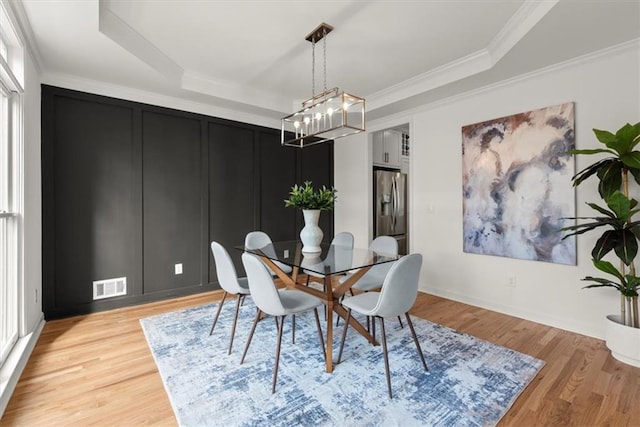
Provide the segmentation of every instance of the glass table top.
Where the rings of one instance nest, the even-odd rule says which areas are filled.
[[[298,241],[278,241],[259,249],[251,250],[247,249],[243,246],[236,246],[237,249],[263,256],[291,267],[296,267],[322,275],[329,275],[345,273],[351,270],[391,262],[399,259],[401,255],[393,255],[376,252],[363,248],[350,248],[345,246],[325,244],[320,245],[322,251],[318,253],[310,253],[302,252],[302,243]]]

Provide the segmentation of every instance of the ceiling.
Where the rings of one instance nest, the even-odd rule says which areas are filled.
[[[367,114],[370,119],[476,88],[622,43],[640,38],[640,1],[618,0],[535,0],[384,0],[288,0],[136,0],[24,0],[16,2],[22,18],[32,30],[27,36],[36,54],[44,83],[79,80],[112,85],[161,94],[276,119],[300,108],[298,103],[312,95],[312,45],[304,38],[323,21],[336,28],[326,37],[327,88],[336,87],[367,99]],[[323,88],[322,41],[316,45],[316,94]]]

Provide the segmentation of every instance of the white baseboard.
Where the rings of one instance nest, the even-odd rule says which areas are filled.
[[[19,339],[12,350],[7,359],[0,369],[0,418],[2,417],[20,377],[37,342],[44,326],[45,322],[43,316],[33,332]]]
[[[531,321],[553,327],[575,333],[599,339],[604,339],[603,331],[598,331],[589,325],[585,325],[578,322],[569,321],[566,319],[561,319],[551,315],[534,311],[518,309],[508,306],[466,295],[459,294],[445,289],[421,286],[420,290],[427,293],[444,298],[456,301],[508,315]]]

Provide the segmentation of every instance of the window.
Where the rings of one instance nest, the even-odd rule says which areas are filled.
[[[0,214],[0,366],[3,364],[18,338],[20,308],[18,295],[20,287],[20,231],[22,202],[21,201],[21,156],[22,150],[21,113],[22,74],[23,66],[23,50],[5,9],[0,6]]]

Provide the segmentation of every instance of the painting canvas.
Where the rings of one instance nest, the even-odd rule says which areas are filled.
[[[576,249],[574,236],[563,240],[562,226],[569,225],[563,218],[575,216],[575,195],[571,180],[575,171],[574,156],[565,153],[575,147],[574,128],[574,103],[566,103],[469,125],[462,127],[463,171],[463,216],[464,252],[499,256],[572,265],[576,265]]]

